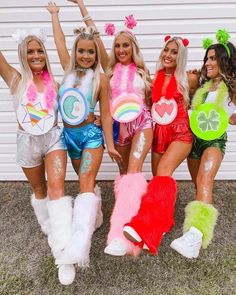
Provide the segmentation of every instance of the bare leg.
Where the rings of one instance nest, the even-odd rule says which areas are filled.
[[[153,176],[156,176],[157,168],[159,163],[161,159],[163,154],[152,152],[151,157],[152,172]]]
[[[169,146],[168,148],[161,158],[157,167],[156,174],[154,175],[165,176],[171,176],[175,170],[184,160],[187,157],[191,150],[192,145],[187,143],[179,142],[172,142]]]
[[[79,174],[79,170],[81,159],[71,159],[71,161],[73,168],[77,175]]]
[[[86,192],[94,192],[94,188],[95,182],[96,177],[101,164],[103,153],[103,148],[101,145],[99,148],[95,149],[85,149],[83,152],[80,165],[79,173],[80,187],[80,191],[81,193]]]
[[[39,166],[31,168],[23,168],[22,166],[22,169],[28,180],[32,188],[35,195],[36,199],[44,199],[47,195],[47,188],[45,176],[45,169],[44,164],[39,165]]]
[[[116,150],[119,152],[122,157],[122,163],[117,166],[119,166],[119,170],[121,175],[126,174],[127,174],[128,167],[129,161],[129,156],[131,148],[131,145],[122,146],[116,145],[115,146]]]
[[[138,173],[142,171],[142,169],[143,163],[151,146],[153,137],[151,129],[146,129],[142,131],[141,131],[135,135],[132,141],[128,164],[128,173]]]
[[[197,187],[196,200],[201,201],[207,203],[212,203],[212,192],[214,179],[218,171],[222,161],[223,157],[221,152],[218,148],[212,147],[208,147],[204,152],[201,158],[201,160],[200,164],[196,181]]]
[[[62,150],[55,150],[46,155],[45,160],[45,166],[47,174],[48,184],[48,194],[50,199],[54,200],[64,196],[64,183],[65,179],[66,171],[67,158],[66,151]]]
[[[197,159],[187,158],[187,162],[189,171],[193,182],[195,186],[196,189],[196,182],[197,176],[199,169],[200,163],[200,159]]]

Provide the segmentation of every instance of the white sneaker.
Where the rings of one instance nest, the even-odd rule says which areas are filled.
[[[123,241],[121,239],[117,238],[115,239],[113,239],[110,243],[104,250],[104,253],[107,254],[115,256],[124,256],[127,252],[127,248]]]
[[[202,238],[203,234],[196,228],[195,227],[191,227],[184,235],[179,238],[174,240],[171,244],[170,247],[175,250],[180,254],[188,258],[197,258],[199,254],[200,249],[202,245]]]
[[[141,237],[139,235],[132,227],[128,226],[124,226],[123,231],[124,234],[127,239],[133,242],[138,242],[138,243],[142,241]],[[149,250],[148,246],[145,243],[143,246],[144,251],[145,250]]]
[[[62,285],[69,285],[73,283],[75,276],[75,269],[74,265],[70,264],[61,264],[63,265],[58,265],[58,276],[59,280]]]

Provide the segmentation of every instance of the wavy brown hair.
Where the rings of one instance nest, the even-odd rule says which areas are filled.
[[[208,47],[205,54],[204,59],[204,64],[202,67],[201,71],[200,84],[202,85],[207,81],[211,79],[207,77],[207,70],[205,65],[207,61],[207,57],[209,50],[215,50],[215,54],[217,63],[220,69],[220,74],[228,89],[230,101],[236,104],[236,51],[235,47],[232,43],[228,42],[227,45],[230,51],[230,58],[228,55],[226,48],[221,44],[214,44]]]

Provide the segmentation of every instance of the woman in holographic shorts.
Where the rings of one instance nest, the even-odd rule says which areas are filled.
[[[186,158],[191,150],[192,144],[192,135],[189,124],[188,112],[189,98],[189,90],[191,82],[191,76],[188,76],[186,72],[188,40],[177,36],[166,36],[164,45],[159,57],[157,65],[157,72],[153,83],[152,96],[152,116],[155,123],[153,143],[152,144],[152,171],[154,176],[150,181],[147,188],[147,192],[143,195],[140,207],[138,212],[124,228],[124,234],[129,239],[151,253],[157,254],[159,246],[165,233],[169,232],[174,224],[174,214],[177,190],[177,185],[175,180],[172,176],[175,170]]]
[[[104,251],[107,254],[118,256],[122,256],[126,254],[137,255],[139,248],[126,239],[123,234],[123,227],[137,211],[139,207],[142,194],[145,192],[147,184],[142,172],[143,163],[151,146],[153,134],[152,127],[152,121],[150,112],[151,98],[151,80],[143,59],[136,37],[130,30],[136,23],[132,16],[126,17],[126,28],[115,34],[110,55],[108,56],[102,41],[99,37],[98,42],[101,52],[101,62],[104,70],[109,78],[111,91],[110,99],[111,111],[114,121],[114,132],[115,148],[122,156],[122,163],[119,163],[120,174],[114,181],[115,203],[110,221],[110,228],[107,240],[107,246]],[[88,14],[87,10],[82,0],[74,0],[70,2],[77,3],[79,7],[84,20],[87,26],[94,26],[94,22]],[[129,119],[125,118],[125,111],[122,118],[122,110],[128,111],[128,101],[132,101],[139,111],[136,116],[131,116]],[[112,24],[106,24],[106,33],[111,34],[114,27]]]
[[[201,248],[207,248],[212,240],[218,215],[218,211],[213,204],[213,186],[215,177],[219,169],[224,156],[227,139],[227,130],[222,130],[223,134],[215,138],[210,139],[197,136],[199,130],[195,130],[192,150],[188,158],[188,165],[191,176],[196,188],[195,201],[190,202],[185,209],[185,217],[183,229],[184,234],[179,238],[174,240],[171,244],[172,248],[182,255],[188,258],[197,258]],[[236,121],[236,80],[235,76],[236,70],[236,51],[234,45],[228,41],[229,35],[225,30],[218,30],[216,36],[219,43],[210,45],[208,39],[204,42],[206,51],[200,77],[201,86],[195,93],[192,103],[192,110],[197,111],[200,107],[203,111],[205,106],[211,104],[211,110],[220,114],[219,110],[225,111],[226,121],[229,117],[229,123],[235,125]],[[208,119],[210,119],[210,111]]]
[[[19,29],[13,36],[18,45],[19,60],[21,69],[20,72],[8,64],[0,52],[0,73],[6,83],[9,87],[14,97],[14,105],[17,117],[18,124],[17,139],[17,162],[21,167],[31,186],[33,191],[31,198],[31,202],[38,221],[44,234],[48,236],[48,241],[56,260],[70,239],[72,231],[72,198],[69,196],[65,196],[64,187],[67,160],[66,149],[62,140],[61,131],[57,124],[57,98],[58,84],[54,81],[44,43],[46,40],[46,36],[43,30],[35,29],[28,32]],[[69,284],[74,280],[75,274],[74,267],[64,264],[57,264],[58,268],[58,276],[61,283],[65,285]]]
[[[59,106],[63,121],[64,127],[63,133],[65,142],[74,168],[79,177],[79,193],[74,201],[72,233],[72,237],[59,258],[55,261],[59,264],[67,264],[73,267],[74,263],[81,267],[85,267],[89,265],[89,256],[92,236],[95,229],[101,226],[103,219],[101,208],[101,198],[99,190],[94,190],[95,181],[102,159],[104,149],[103,132],[106,142],[108,153],[114,161],[121,162],[121,157],[114,147],[112,132],[112,120],[109,109],[109,85],[106,76],[100,72],[100,55],[97,40],[98,32],[92,27],[75,29],[76,36],[73,45],[71,55],[69,55],[66,45],[64,34],[60,25],[58,16],[59,10],[55,3],[50,2],[47,8],[51,15],[54,34],[54,38],[61,63],[65,73],[59,92]],[[99,100],[102,128],[94,124],[95,119],[94,112],[95,105]]]

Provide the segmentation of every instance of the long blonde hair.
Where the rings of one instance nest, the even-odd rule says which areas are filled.
[[[137,68],[137,71],[143,80],[145,85],[146,100],[147,99],[151,98],[149,97],[151,90],[151,86],[152,84],[150,76],[144,62],[143,56],[140,50],[137,39],[136,38],[132,32],[128,31],[119,31],[115,36],[115,38],[112,45],[112,49],[110,55],[108,67],[106,71],[106,74],[110,80],[113,75],[114,70],[116,63],[120,62],[116,59],[115,50],[115,44],[118,37],[123,34],[124,35],[129,38],[130,41],[132,45],[132,59],[135,64]],[[148,102],[146,101],[146,103],[150,103]]]
[[[178,47],[178,51],[176,61],[176,66],[175,73],[174,73],[177,83],[178,87],[178,91],[183,94],[184,102],[187,107],[189,104],[189,88],[187,75],[186,70],[187,61],[188,55],[187,49],[188,48],[183,45],[183,40],[181,37],[175,36],[168,39],[168,40],[164,45],[159,56],[159,58],[157,62],[156,73],[160,70],[164,68],[163,64],[162,63],[162,57],[164,50],[169,43],[174,41],[177,45]]]
[[[76,72],[77,64],[76,57],[76,53],[77,45],[80,40],[88,40],[93,41],[96,49],[96,58],[93,66],[92,67],[94,74],[92,84],[92,104],[94,107],[97,101],[97,96],[99,91],[100,85],[100,76],[101,62],[99,47],[96,40],[99,34],[95,27],[91,26],[88,27],[81,27],[74,30],[74,32],[77,36],[73,44],[71,53],[70,62],[64,76],[62,83],[64,83],[68,75],[75,74]]]
[[[37,37],[33,35],[28,35],[18,46],[18,55],[19,59],[20,69],[21,76],[17,75],[13,78],[10,88],[11,92],[16,98],[16,104],[19,104],[18,103],[23,96],[26,89],[30,81],[33,81],[33,74],[31,69],[28,63],[27,56],[28,45],[32,40],[37,41],[40,45],[44,53],[45,59],[45,66],[43,70],[48,71],[49,74],[54,84],[56,91],[56,83],[53,77],[46,49],[42,41]]]

